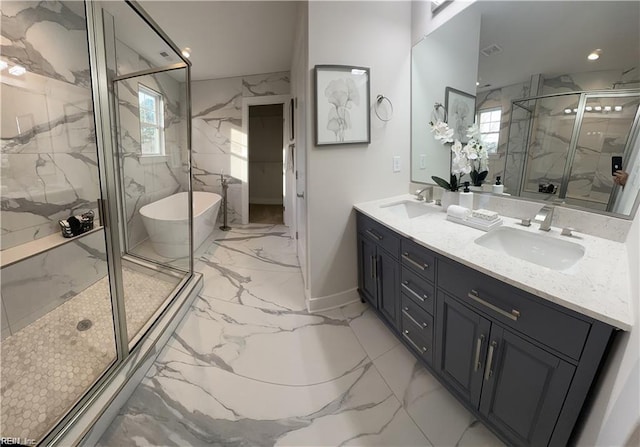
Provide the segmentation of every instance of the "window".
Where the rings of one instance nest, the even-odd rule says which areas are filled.
[[[139,83],[139,92],[138,90],[141,140],[141,155],[164,155],[164,107],[162,94],[159,93]]]
[[[491,109],[481,110],[479,113],[479,122],[480,138],[483,145],[489,154],[497,152],[500,131],[501,117],[501,111],[500,107],[495,109]]]

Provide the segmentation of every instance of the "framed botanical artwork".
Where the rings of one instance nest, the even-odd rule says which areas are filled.
[[[462,143],[468,142],[467,132],[468,128],[474,123],[475,115],[475,104],[476,98],[472,95],[450,87],[446,87],[445,92],[445,107],[447,114],[449,127],[454,130],[453,138],[458,140]]]
[[[317,146],[330,145],[355,144],[370,143],[370,111],[369,68],[361,67],[334,65],[316,65],[314,70],[315,86],[315,142]]]

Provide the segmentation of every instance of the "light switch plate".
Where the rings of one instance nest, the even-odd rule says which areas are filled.
[[[422,169],[426,169],[426,154],[420,154],[419,159],[419,168]]]
[[[400,156],[393,156],[393,172],[400,172],[401,170]]]

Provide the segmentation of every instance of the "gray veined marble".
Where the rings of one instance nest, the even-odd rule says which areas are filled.
[[[210,287],[196,301],[143,381],[100,440],[100,446],[157,445],[290,446],[382,445],[387,446],[469,445],[500,446],[498,441],[445,392],[365,305],[359,304],[311,315],[304,310],[304,290],[301,282],[280,283],[277,278],[280,274],[301,276],[295,261],[295,245],[282,226],[237,226],[229,233],[219,233],[197,267],[208,279],[220,282],[220,287]],[[233,299],[242,287],[250,288],[255,299]],[[266,276],[259,287],[253,287],[254,276],[260,272],[277,279],[271,281]],[[226,293],[221,284],[236,281]]]
[[[11,1],[2,3],[1,33],[3,58],[11,65],[21,65],[28,70],[23,76],[16,77],[3,72],[1,112],[3,116],[0,145],[1,157],[2,209],[3,213],[1,245],[2,249],[11,247],[58,232],[57,220],[95,207],[95,201],[98,196],[98,175],[93,114],[91,98],[86,28],[83,4],[76,2],[42,2]],[[49,44],[53,38],[57,45]]]
[[[221,194],[220,173],[231,176],[234,180],[228,189],[229,201],[228,208],[229,222],[242,222],[242,184],[241,180],[248,172],[246,137],[242,132],[242,106],[244,98],[257,96],[284,95],[290,92],[289,72],[282,72],[203,81],[197,81],[192,83],[193,184],[195,190]]]

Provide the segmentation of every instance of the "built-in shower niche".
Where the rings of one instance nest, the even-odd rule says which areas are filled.
[[[51,73],[46,75],[39,71],[37,62],[33,62],[30,69],[19,77],[8,75],[5,70],[0,78],[2,86],[0,149],[1,153],[2,231],[0,245],[3,250],[59,232],[57,220],[95,208],[95,203],[98,191],[97,159],[90,86],[84,78],[66,79],[63,74]],[[28,40],[30,44],[47,54],[47,50],[40,47],[45,42]],[[67,35],[71,38],[75,33],[70,31]]]

